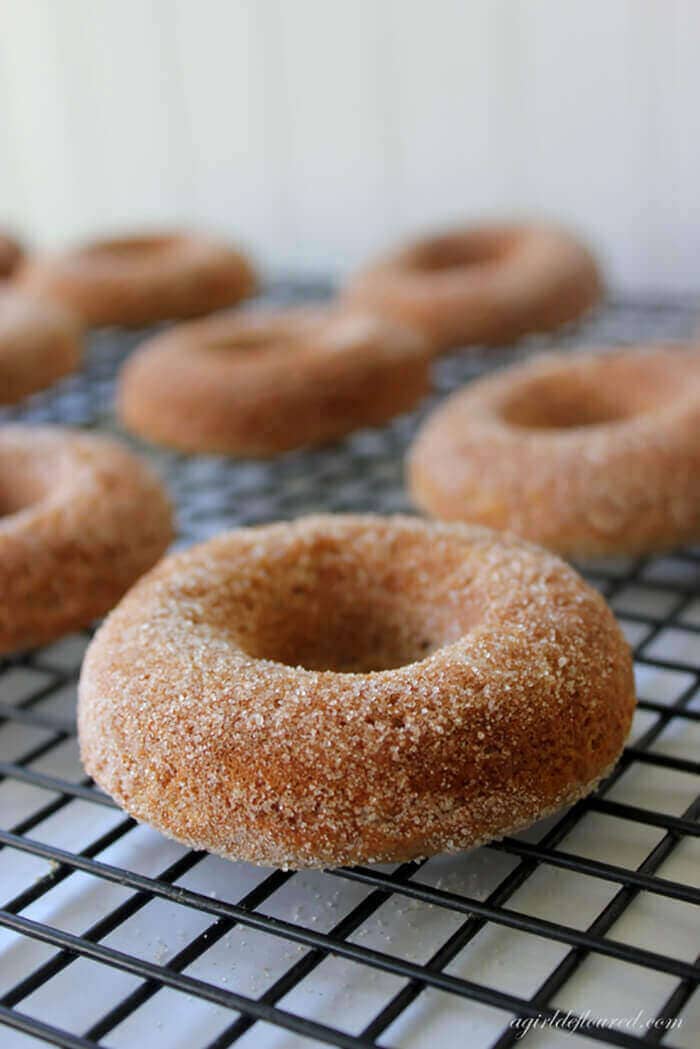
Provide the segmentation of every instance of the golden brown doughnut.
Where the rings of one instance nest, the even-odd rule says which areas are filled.
[[[116,325],[126,327],[136,327],[164,320],[198,316],[238,302],[253,293],[257,282],[253,269],[245,256],[231,246],[204,235],[180,233],[160,233],[94,241],[57,254],[33,257],[22,269],[18,279],[26,286],[54,298],[75,310],[91,326]]]
[[[5,233],[0,233],[0,279],[10,277],[14,272],[20,263],[23,254],[21,246],[17,240]]]
[[[133,588],[102,626],[87,652],[79,686],[79,732],[84,767],[128,812],[179,841],[235,859],[294,868],[400,860],[467,848],[522,827],[589,792],[614,763],[626,737],[635,704],[630,652],[605,601],[559,558],[511,537],[472,527],[424,522],[417,518],[329,515],[231,532],[167,559]]]
[[[449,397],[426,422],[411,451],[407,470],[415,503],[437,517],[471,521],[512,531],[568,556],[645,553],[668,548],[700,538],[700,350],[656,346],[601,353],[547,355],[473,383]]]
[[[171,510],[162,486],[147,466],[114,440],[54,427],[7,425],[0,429],[0,653],[39,645],[86,625],[112,608],[129,586],[161,556],[172,538]]]
[[[32,392],[45,388],[77,368],[82,354],[82,340],[80,326],[76,317],[62,306],[30,295],[8,286],[0,288],[0,404],[13,403]]]
[[[533,225],[482,225],[419,239],[362,270],[348,284],[343,294],[348,301],[383,311],[426,332],[437,352],[458,346],[504,344],[528,333],[550,331],[581,316],[602,297],[602,281],[597,265],[586,247],[566,231],[556,227]]]
[[[120,378],[117,409],[125,427],[150,440],[186,451],[230,453],[245,456],[268,456],[297,447],[328,442],[362,426],[376,425],[412,407],[429,387],[429,347],[421,335],[389,319],[331,306],[233,313],[174,328],[150,340],[127,361]]]

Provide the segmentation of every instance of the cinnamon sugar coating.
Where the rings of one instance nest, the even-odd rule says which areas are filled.
[[[129,358],[119,379],[118,410],[125,427],[150,440],[186,451],[219,452],[244,456],[269,456],[294,448],[330,442],[362,426],[377,425],[410,408],[429,388],[429,345],[420,334],[393,321],[361,311],[331,305],[236,312],[181,325],[151,339]]]
[[[510,530],[568,556],[647,553],[664,550],[700,537],[700,349],[657,346],[608,353],[549,354],[470,384],[450,397],[427,419],[409,454],[408,477],[415,502],[433,515],[448,520],[464,520]]]
[[[425,332],[437,352],[460,346],[504,344],[529,333],[553,330],[580,317],[600,300],[603,289],[602,277],[593,256],[584,245],[565,229],[544,225],[478,225],[418,239],[361,270],[348,283],[342,294],[347,301],[382,311]]]
[[[162,487],[149,468],[114,440],[54,427],[7,425],[0,428],[0,653],[43,644],[89,623],[110,610],[130,585],[160,557],[172,538],[171,509]]]
[[[12,286],[0,287],[0,404],[13,403],[34,392],[49,386],[78,367],[82,354],[82,337],[79,323],[75,315],[61,306],[25,293]]]
[[[323,515],[231,532],[167,559],[136,585],[102,625],[86,654],[79,687],[79,732],[84,767],[128,812],[179,841],[235,859],[293,868],[400,860],[470,847],[523,826],[587,793],[615,762],[629,728],[634,702],[630,652],[604,599],[558,558],[512,537],[473,527],[432,523],[409,517]]]
[[[38,254],[29,258],[18,274],[18,280],[22,285],[71,308],[91,327],[110,325],[137,327],[164,320],[194,317],[235,304],[252,294],[257,285],[257,277],[247,257],[231,245],[201,234],[168,232],[94,241],[55,253]]]

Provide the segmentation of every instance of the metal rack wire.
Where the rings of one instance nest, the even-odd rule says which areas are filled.
[[[636,734],[613,773],[591,797],[526,832],[456,858],[305,875],[233,865],[173,845],[125,816],[81,774],[75,753],[73,691],[87,634],[0,662],[0,893],[0,1044],[68,1046],[289,1046],[319,1044],[352,1047],[467,1044],[502,1049],[515,1045],[694,1046],[700,1041],[697,951],[699,763],[692,748],[700,736],[700,550],[690,549],[664,558],[591,564],[583,568],[617,610],[634,646],[640,693]],[[285,518],[316,510],[408,510],[401,482],[402,452],[429,404],[380,431],[362,431],[334,448],[291,454],[269,464],[230,462],[220,458],[153,455],[176,496],[181,544],[207,537],[222,527]],[[94,339],[85,372],[3,416],[113,429],[110,413],[114,374],[134,338],[103,332]],[[614,303],[564,343],[676,338],[690,334],[696,317],[691,303]],[[510,353],[453,355],[437,364],[435,398],[486,369],[543,344],[536,340]],[[280,287],[271,292],[276,300],[319,295],[324,288]],[[169,939],[139,936],[140,920]],[[167,1026],[171,1011],[180,1030]]]

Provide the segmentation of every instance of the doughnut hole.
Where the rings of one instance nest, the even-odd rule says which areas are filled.
[[[250,353],[258,355],[267,351],[292,350],[299,346],[299,341],[292,333],[283,331],[278,328],[259,328],[233,330],[229,334],[213,335],[197,343],[198,348],[207,351],[242,354]]]
[[[514,427],[536,430],[561,430],[615,424],[658,409],[660,404],[678,395],[678,383],[674,377],[661,375],[635,376],[634,384],[621,374],[616,374],[620,369],[612,367],[609,381],[584,377],[570,371],[536,376],[518,383],[500,405],[499,414],[503,421]],[[613,366],[619,363],[611,360]]]
[[[496,231],[477,230],[464,234],[448,234],[432,238],[422,242],[415,247],[407,260],[409,267],[420,272],[436,272],[467,268],[501,261],[510,251],[515,242],[515,235],[507,231]]]
[[[182,331],[190,347],[206,352],[250,355],[256,357],[269,351],[284,351],[301,350],[307,342],[323,329],[326,312],[296,307],[277,315],[253,311],[246,314],[232,313],[206,319]]]
[[[245,573],[216,603],[217,623],[247,655],[309,670],[348,673],[364,673],[389,670],[420,661],[438,649],[457,640],[477,623],[481,613],[476,593],[472,602],[464,600],[465,579],[440,557],[419,567],[416,560],[401,553],[382,562],[379,551],[373,556],[349,548],[337,549],[330,545],[314,550],[311,555],[286,558],[265,570]]]
[[[97,260],[130,262],[143,260],[171,251],[180,244],[180,238],[176,235],[147,235],[143,236],[129,236],[100,241],[86,246],[83,253]]]

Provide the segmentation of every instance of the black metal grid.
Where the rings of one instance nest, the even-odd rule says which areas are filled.
[[[680,958],[669,946],[660,920],[653,950],[609,933],[641,897],[698,905],[700,887],[658,873],[681,845],[698,835],[699,796],[680,812],[668,812],[651,790],[644,806],[615,799],[615,787],[630,769],[698,776],[700,763],[661,746],[668,726],[695,726],[700,715],[700,605],[700,550],[690,549],[666,558],[584,566],[587,575],[619,609],[628,629],[637,633],[636,666],[671,677],[679,684],[671,698],[641,694],[642,732],[626,750],[616,770],[593,795],[526,834],[495,842],[481,850],[486,865],[507,857],[506,871],[483,898],[422,880],[423,863],[329,871],[323,877],[324,892],[352,883],[362,894],[338,921],[323,931],[310,922],[276,915],[269,902],[300,873],[266,871],[240,899],[222,899],[176,884],[205,861],[202,853],[181,851],[154,875],[106,862],[100,855],[134,830],[134,820],[120,818],[75,852],[34,833],[53,817],[81,805],[116,808],[91,782],[40,770],[42,762],[68,743],[76,731],[71,713],[56,713],[56,697],[77,679],[79,655],[67,660],[52,647],[0,662],[0,755],[8,728],[35,730],[41,739],[0,765],[0,784],[21,783],[36,792],[36,802],[25,816],[0,832],[0,890],[4,899],[1,858],[14,850],[52,864],[12,894],[0,911],[0,927],[50,947],[45,958],[18,978],[6,973],[0,998],[0,1023],[33,1037],[31,1044],[90,1047],[114,1044],[111,1033],[166,988],[231,1012],[214,1037],[191,1043],[217,1049],[245,1041],[246,1032],[270,1025],[289,1032],[290,1043],[364,1047],[406,1044],[393,1026],[427,991],[441,992],[464,1004],[466,1021],[481,1005],[497,1010],[499,1023],[486,1039],[468,1044],[506,1048],[519,1040],[512,1018],[552,1018],[567,987],[589,958],[611,959],[671,979],[670,990],[648,1004],[654,1016],[681,1017],[700,980],[697,959]],[[167,476],[178,506],[181,543],[193,542],[228,526],[285,518],[316,510],[408,510],[401,484],[401,456],[419,420],[435,399],[474,375],[547,344],[535,339],[509,353],[453,354],[436,365],[436,394],[420,410],[380,431],[362,431],[336,447],[288,455],[268,464],[150,453]],[[94,338],[85,371],[3,416],[114,428],[110,411],[115,371],[136,337],[103,332]],[[523,934],[561,945],[558,958],[531,994],[515,994],[496,979],[473,979],[447,970],[487,927]],[[381,1005],[361,1027],[346,1024],[339,1013],[334,1025],[286,1006],[282,1000],[315,976],[330,957],[356,963],[370,982],[381,973],[397,978]],[[137,978],[107,1011],[80,1030],[58,1025],[22,1003],[82,958]],[[185,972],[220,941],[241,928],[263,933],[299,952],[259,994],[246,994]],[[581,331],[567,333],[559,342],[616,342],[685,337],[697,320],[691,303],[616,303],[604,310]],[[364,946],[358,932],[392,900],[432,907],[451,918],[450,931],[420,962],[395,949]],[[512,903],[521,889],[542,869],[587,877],[610,888],[605,904],[584,928],[572,921],[547,919]],[[205,925],[165,959],[148,960],[138,950],[117,948],[106,941],[157,899],[203,916]],[[34,919],[25,913],[55,888],[82,872],[101,887],[112,884],[124,890],[122,901],[76,932]],[[653,835],[653,845],[638,864],[604,862],[567,847],[566,840],[590,814],[604,814],[620,829],[634,824]],[[576,1031],[555,1029],[562,1044],[575,1046],[581,1038],[623,1047],[674,1045],[677,1032],[582,1025]],[[658,645],[669,632],[680,631],[687,647],[679,658],[659,656]],[[6,695],[13,675],[20,671],[36,682],[15,704]],[[273,289],[276,300],[321,295],[323,287]],[[685,1027],[682,1045],[695,1044]],[[522,1039],[537,1045],[537,1030]],[[656,593],[662,608],[648,606]],[[85,993],[77,978],[73,993]]]

